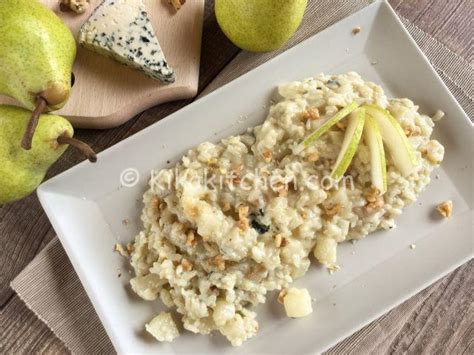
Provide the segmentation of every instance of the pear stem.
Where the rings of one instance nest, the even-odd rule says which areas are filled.
[[[63,135],[62,135],[57,138],[57,142],[60,144],[67,144],[72,146],[81,151],[82,153],[90,162],[95,163],[97,160],[97,156],[93,149],[87,144],[77,139]]]
[[[37,100],[37,104],[35,109],[32,114],[24,134],[21,144],[22,148],[26,150],[30,150],[32,146],[32,139],[38,124],[40,115],[42,114],[47,107],[47,102],[42,96],[38,96]]]

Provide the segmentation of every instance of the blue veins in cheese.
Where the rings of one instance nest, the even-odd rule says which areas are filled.
[[[110,57],[130,67],[136,68],[148,76],[166,83],[173,83],[175,79],[175,74],[173,70],[168,64],[157,38],[144,6],[141,0],[104,0],[95,10],[90,17],[83,25],[79,33],[79,42],[85,47],[102,55]]]

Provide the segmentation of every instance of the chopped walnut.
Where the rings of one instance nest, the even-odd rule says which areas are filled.
[[[249,207],[247,206],[242,206],[244,205],[240,206],[239,207],[238,213],[239,215],[239,219],[242,219],[247,218],[248,213],[249,211]]]
[[[192,230],[188,232],[187,236],[186,245],[190,247],[194,247],[197,243],[197,239],[195,234]]]
[[[377,188],[373,187],[364,193],[364,197],[368,203],[374,202],[379,198],[381,194],[379,190]]]
[[[443,154],[438,151],[439,144],[437,141],[431,140],[430,140],[427,145],[427,146],[421,149],[422,156],[426,159],[432,164],[437,165],[441,163]]]
[[[249,222],[248,217],[249,207],[247,206],[240,206],[238,212],[239,216],[239,220],[237,224],[239,229],[244,232],[249,229]]]
[[[384,201],[380,191],[377,188],[373,187],[372,188],[365,192],[364,195],[365,200],[366,199],[367,203],[365,207],[366,212],[370,214],[375,212],[377,211],[384,206]]]
[[[352,34],[355,35],[361,32],[362,28],[359,26],[355,27],[352,29]]]
[[[307,160],[310,162],[316,162],[319,158],[319,154],[317,153],[312,153],[307,156]]]
[[[225,266],[226,267],[224,258],[221,256],[219,255],[214,258],[214,264],[217,266],[218,270],[223,271],[225,270]]]
[[[172,5],[176,11],[180,10],[181,6],[185,4],[186,0],[168,0],[168,3]]]
[[[124,248],[122,244],[117,243],[115,246],[114,250],[120,254],[121,256],[125,257],[129,257],[129,255],[128,251]]]
[[[422,149],[421,151],[421,155],[432,164],[437,164],[441,163],[435,156],[428,151],[428,149]]]
[[[240,165],[233,168],[230,173],[230,181],[228,180],[226,180],[230,183],[240,184],[241,180],[241,174],[243,167],[243,165]]]
[[[181,264],[183,268],[184,271],[191,271],[193,267],[192,263],[186,259],[184,257],[181,262]]]
[[[197,217],[199,214],[199,212],[196,206],[193,206],[185,208],[185,214],[189,216],[190,217]]]
[[[154,195],[151,197],[150,204],[152,206],[153,210],[158,212],[160,209],[160,202],[159,198],[155,195]]]
[[[375,212],[381,209],[384,205],[384,201],[382,197],[381,196],[377,198],[376,201],[367,203],[365,206],[365,208],[366,212],[370,214]]]
[[[69,12],[71,11],[76,13],[77,14],[81,14],[85,12],[89,6],[89,0],[60,0],[59,4],[60,8],[61,11],[65,12]]]
[[[262,153],[263,158],[265,162],[270,163],[272,160],[272,151],[270,149],[266,148]]]
[[[284,303],[284,299],[287,294],[287,290],[286,289],[282,289],[279,293],[277,299],[278,303],[282,304]]]
[[[441,203],[436,207],[436,211],[443,217],[446,218],[450,218],[452,215],[453,206],[453,202],[450,200],[448,200]]]
[[[319,109],[315,107],[311,107],[304,111],[302,117],[306,120],[315,120],[320,118],[320,114]]]
[[[283,239],[281,234],[277,234],[277,236],[276,234],[274,238],[275,246],[275,247],[279,248],[281,246],[282,242]]]
[[[342,204],[338,203],[325,207],[325,211],[324,216],[329,219],[333,217],[337,214],[342,211],[343,207]]]
[[[404,132],[407,137],[420,135],[421,133],[421,129],[417,126],[411,127],[409,126],[404,128]]]
[[[277,192],[280,197],[285,197],[288,195],[288,191],[289,187],[287,183],[286,185],[284,178],[278,178],[278,180],[274,182],[272,187],[275,192]]]
[[[232,181],[232,183],[239,184],[241,183],[241,179],[238,175],[237,177],[234,177]]]
[[[216,165],[218,161],[216,158],[210,158],[207,162],[208,165],[213,166],[211,165]]]

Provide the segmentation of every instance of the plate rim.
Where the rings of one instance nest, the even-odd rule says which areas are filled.
[[[104,154],[111,154],[117,149],[123,145],[128,144],[140,138],[142,134],[147,134],[150,127],[157,126],[167,123],[175,118],[176,113],[182,114],[192,109],[196,102],[201,102],[201,104],[211,99],[222,91],[229,90],[240,82],[245,80],[249,75],[253,75],[260,68],[274,61],[279,60],[290,53],[296,48],[303,45],[314,37],[323,32],[331,30],[335,25],[371,8],[382,7],[388,8],[397,25],[403,29],[405,36],[417,50],[417,54],[422,57],[424,61],[429,67],[433,75],[462,113],[465,119],[473,128],[474,126],[464,111],[436,71],[431,65],[428,59],[418,46],[396,14],[386,0],[381,0],[371,4],[356,12],[344,18],[332,25],[308,38],[300,43],[241,76],[188,105],[148,127],[99,153],[99,157]],[[410,292],[406,293],[393,304],[380,310],[377,314],[366,321],[361,322],[360,327],[353,329],[345,334],[334,338],[332,343],[328,345],[325,349],[329,348],[344,339],[372,321],[411,297],[456,268],[472,258],[472,252],[464,258],[458,260],[457,264],[451,264],[443,268],[442,272],[436,275],[417,287],[410,289]],[[49,207],[47,201],[48,194],[54,191],[54,183],[81,169],[86,167],[87,162],[82,162],[45,182],[39,186],[37,193],[41,203],[55,229],[57,228],[53,222],[54,217],[54,213]],[[116,341],[112,327],[108,326],[105,315],[101,315],[101,310],[96,305],[94,301],[89,297],[102,323],[114,346],[119,352],[123,352],[119,342]],[[87,277],[83,274],[80,281],[86,289]],[[58,233],[58,236],[63,246],[65,237]],[[69,258],[72,262],[71,254],[66,250]],[[74,268],[77,273],[77,266],[73,263]],[[472,206],[468,212],[472,215]]]

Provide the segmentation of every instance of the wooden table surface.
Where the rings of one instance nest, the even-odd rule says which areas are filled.
[[[333,348],[328,353],[360,353],[362,347],[378,354],[386,353],[439,354],[474,354],[474,261],[471,261],[383,316]],[[22,302],[8,285],[46,244],[55,237],[55,233],[40,205],[35,194],[21,201],[0,207],[0,353],[68,353],[66,347]],[[474,59],[473,38],[474,0],[390,0],[391,4],[398,13],[405,17],[472,64]],[[200,85],[201,92],[209,83],[240,51],[220,32],[213,14],[213,1],[207,1],[204,23]],[[120,127],[106,131],[78,131],[77,136],[90,144],[99,152],[134,134],[193,101],[187,100],[162,105],[144,112]],[[82,156],[71,148],[50,171],[47,177],[52,177],[83,160]]]

